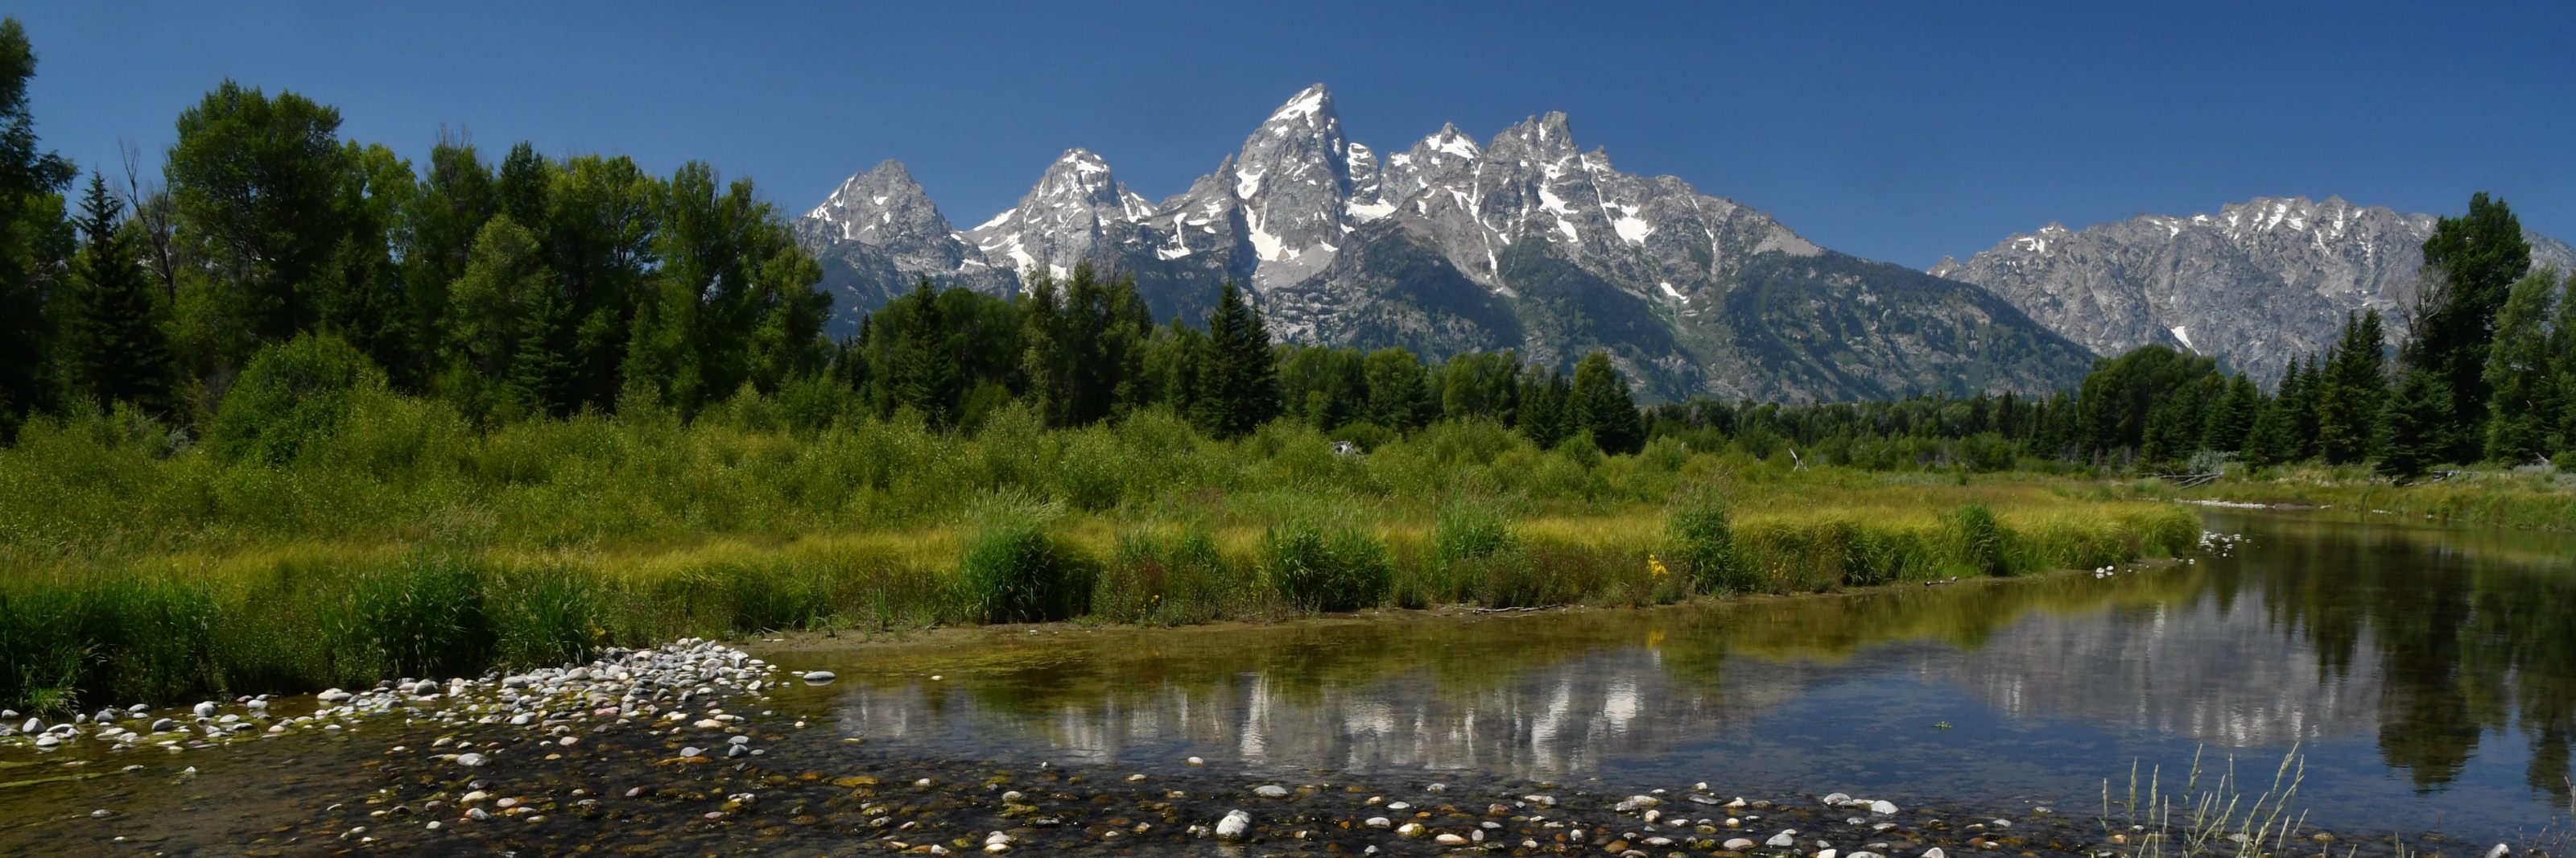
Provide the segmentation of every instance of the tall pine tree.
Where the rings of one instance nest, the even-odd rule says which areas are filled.
[[[2430,368],[2409,365],[2403,371],[2386,409],[2376,469],[2401,484],[2423,475],[2434,465],[2444,460],[2443,443],[2454,399],[2442,374]]]
[[[1246,435],[1278,414],[1281,407],[1276,362],[1263,317],[1251,307],[1236,285],[1229,281],[1223,286],[1218,303],[1209,318],[1209,343],[1198,379],[1199,390],[1194,405],[1194,418],[1204,430],[1216,436],[1230,438]]]
[[[93,173],[85,193],[80,224],[82,246],[73,269],[77,278],[62,318],[65,381],[75,395],[93,398],[103,404],[129,402],[159,414],[168,412],[177,375],[167,337],[160,324],[162,308],[120,219],[123,204],[108,193],[103,177]]]
[[[2262,406],[2262,395],[2251,379],[2240,374],[2231,378],[2224,393],[2211,403],[2201,435],[2203,447],[2225,453],[2242,452]],[[2012,401],[2008,393],[2004,401],[2008,404]]]
[[[2293,365],[2293,376],[2284,382],[2280,398],[2287,411],[2292,443],[2290,461],[2305,461],[2320,456],[2318,398],[2322,373],[2317,357],[2311,354]]]
[[[2381,316],[2375,308],[2359,316],[2348,315],[2341,338],[2332,351],[2315,395],[2319,452],[2328,464],[2351,464],[2367,460],[2372,453],[2386,387],[2383,371]]]

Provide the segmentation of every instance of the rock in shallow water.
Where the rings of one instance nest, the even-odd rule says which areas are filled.
[[[1252,818],[1248,812],[1237,809],[1229,812],[1215,827],[1215,833],[1220,838],[1230,840],[1240,840],[1248,834]]]
[[[837,677],[832,671],[816,670],[803,673],[802,677],[805,681],[815,683],[824,683],[834,681]]]

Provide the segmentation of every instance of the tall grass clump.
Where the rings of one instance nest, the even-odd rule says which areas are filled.
[[[1478,589],[1498,573],[1514,571],[1497,567],[1527,565],[1520,541],[1503,515],[1485,503],[1463,502],[1446,507],[1434,523],[1420,581],[1411,588],[1420,592],[1399,594],[1400,601],[1412,607],[1417,602],[1435,603],[1453,600]]]
[[[1661,559],[1680,566],[1694,588],[1702,592],[1735,593],[1751,591],[1758,586],[1756,579],[1738,558],[1728,509],[1712,499],[1700,498],[1679,503],[1668,513],[1667,534],[1668,547]]]
[[[495,635],[495,655],[503,665],[524,668],[586,662],[607,639],[608,601],[605,589],[597,578],[563,566],[548,565],[509,572],[494,582],[491,594],[491,617]]]
[[[0,699],[37,711],[67,711],[89,700],[148,701],[170,699],[208,685],[213,648],[212,628],[218,611],[211,595],[200,587],[158,578],[123,578],[44,583],[0,593],[0,666]]]
[[[1351,611],[1380,604],[1388,592],[1393,572],[1389,551],[1384,541],[1372,533],[1348,526],[1328,528],[1303,518],[1267,529],[1258,546],[1264,574],[1281,597],[1297,609],[1310,612]]]
[[[982,623],[1044,622],[1071,618],[1086,612],[1097,572],[1095,562],[1048,531],[1048,518],[1042,511],[1007,502],[984,510],[960,561],[958,584],[963,612]]]
[[[2010,560],[2007,534],[1991,509],[1982,504],[1972,504],[1959,508],[1953,515],[1955,549],[1962,562],[1976,574],[2001,577],[2012,574],[2014,570]]]
[[[369,648],[392,673],[403,676],[434,677],[479,673],[488,665],[493,638],[484,589],[484,571],[477,562],[455,556],[414,554],[363,573],[355,582],[349,619],[354,623],[353,636]]]
[[[1266,602],[1245,568],[1227,562],[1209,531],[1191,526],[1162,532],[1142,529],[1120,534],[1112,560],[1102,570],[1091,601],[1091,615],[1105,621],[1157,625],[1174,625],[1262,615]]]

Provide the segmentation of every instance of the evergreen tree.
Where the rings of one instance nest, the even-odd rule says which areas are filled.
[[[2348,314],[2341,338],[2333,349],[2315,394],[2318,446],[2320,454],[2328,464],[2350,464],[2366,460],[2371,455],[2374,438],[2380,427],[2379,413],[2386,390],[2383,367],[2381,317],[2375,309],[2357,317]]]
[[[2413,364],[2438,373],[2452,398],[2451,409],[2443,418],[2438,432],[2444,460],[2465,462],[2480,459],[2490,395],[2485,370],[2496,315],[2505,303],[2513,283],[2524,277],[2530,265],[2530,249],[2516,218],[2504,202],[2481,192],[2472,196],[2466,216],[2440,219],[2423,246],[2425,287],[2419,294],[2411,327]]]
[[[1217,307],[1211,313],[1208,325],[1209,342],[1205,365],[1200,373],[1193,415],[1203,430],[1219,437],[1230,438],[1245,435],[1277,415],[1281,405],[1276,360],[1262,315],[1248,304],[1238,287],[1229,280],[1222,289]]]
[[[2252,380],[2240,373],[2229,380],[2226,391],[2211,406],[2201,434],[2203,447],[2228,454],[2243,451],[2263,404],[2261,393]],[[2005,403],[2010,403],[2010,394],[2006,394]]]
[[[2286,378],[2279,398],[2287,412],[2291,443],[2291,461],[2305,461],[2320,456],[2319,433],[2319,418],[2317,403],[2322,373],[2317,357],[2310,355],[2294,363],[2291,376]]]
[[[2400,483],[2408,482],[2423,475],[2434,465],[2444,460],[2442,445],[2445,429],[2454,400],[2442,374],[2428,367],[2410,366],[2404,369],[2385,413],[2384,429],[2379,446],[2378,472]]]
[[[1645,439],[1645,429],[1627,385],[1610,361],[1606,352],[1596,350],[1587,355],[1577,366],[1566,408],[1574,430],[1591,432],[1592,440],[1604,454],[1631,454],[1641,449]]]
[[[1142,343],[1151,331],[1150,314],[1128,278],[1103,284],[1088,262],[1078,263],[1067,282],[1060,285],[1043,271],[1036,272],[1023,296],[1027,304],[1026,367],[1029,391],[1043,419],[1053,426],[1082,426],[1104,419],[1137,402]]]
[[[167,412],[172,406],[171,395],[177,374],[165,332],[160,327],[161,308],[121,221],[122,203],[108,193],[103,178],[93,172],[85,195],[80,225],[82,245],[74,270],[77,278],[63,320],[65,382],[78,395],[94,398],[103,404],[128,401],[154,412]]]
[[[1580,428],[1570,412],[1571,385],[1562,373],[1552,368],[1543,370],[1531,366],[1523,375],[1520,389],[1517,428],[1522,435],[1540,448],[1552,448]]]
[[[2484,450],[2491,459],[2509,465],[2520,465],[2546,458],[2550,451],[2553,424],[2561,409],[2555,398],[2555,373],[2546,325],[2559,283],[2555,271],[2543,268],[2515,282],[2496,320],[2484,378],[2490,393]]]
[[[10,438],[23,417],[48,404],[52,379],[51,293],[57,289],[49,269],[70,252],[71,238],[60,193],[74,177],[73,165],[55,153],[40,151],[27,98],[28,81],[34,75],[35,57],[21,24],[14,18],[0,19],[0,439]]]
[[[2284,398],[2264,400],[2257,412],[2244,444],[2243,453],[2247,461],[2258,466],[2275,466],[2296,460],[2297,442],[2292,436],[2295,431],[2291,409]]]

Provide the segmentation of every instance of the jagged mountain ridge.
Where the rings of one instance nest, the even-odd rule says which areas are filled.
[[[1980,288],[1822,249],[1759,211],[1698,191],[1676,177],[1644,177],[1616,171],[1602,149],[1581,150],[1561,112],[1530,118],[1480,144],[1451,125],[1386,156],[1344,137],[1330,94],[1319,84],[1302,91],[1269,115],[1239,148],[1180,194],[1152,203],[1125,187],[1097,155],[1077,148],[1058,158],[1016,206],[969,230],[954,230],[896,165],[861,173],[800,220],[797,233],[826,264],[845,333],[862,313],[925,274],[940,283],[1004,293],[1028,270],[1061,275],[1081,261],[1134,278],[1159,317],[1203,315],[1223,281],[1246,283],[1282,341],[1371,347],[1402,345],[1433,356],[1513,348],[1534,364],[1568,367],[1591,349],[1606,349],[1649,397],[1872,398],[1919,391],[2046,390],[2079,379],[2093,355]]]
[[[2057,223],[2011,237],[1963,262],[1945,258],[1928,273],[1982,285],[2065,337],[2106,355],[2157,343],[2209,353],[2267,383],[2276,382],[2291,360],[2330,348],[2347,313],[2373,308],[2383,311],[2390,344],[2404,338],[2408,298],[2423,261],[2421,248],[2437,217],[2355,204],[2340,198],[2260,197],[2187,217],[2147,215],[2072,231]],[[2576,265],[2576,253],[2564,243],[2526,231],[2535,267]]]

